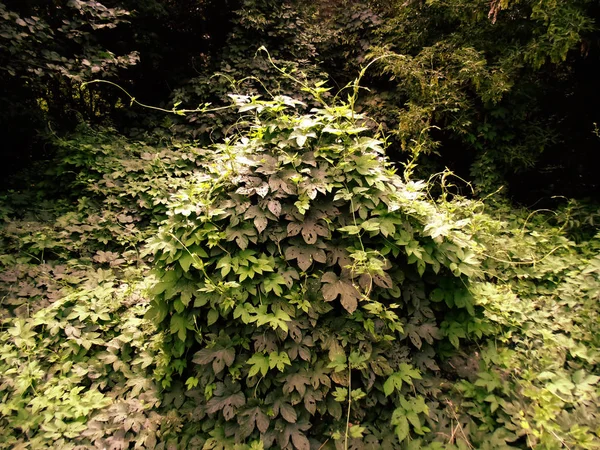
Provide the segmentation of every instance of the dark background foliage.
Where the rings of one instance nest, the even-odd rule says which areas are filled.
[[[272,94],[293,91],[257,50],[264,44],[279,65],[313,80],[329,80],[332,86],[343,87],[375,55],[393,52],[403,58],[385,58],[367,73],[362,105],[394,138],[388,152],[395,161],[403,161],[418,147],[423,176],[448,166],[464,178],[475,182],[478,192],[489,193],[503,185],[512,198],[528,204],[557,195],[593,198],[600,189],[594,173],[599,157],[595,123],[599,122],[597,82],[600,66],[597,2],[586,0],[567,2],[434,1],[326,2],[251,0],[183,0],[107,1],[103,3],[88,0],[6,1],[0,4],[0,112],[4,132],[3,168],[10,173],[52,153],[51,134],[68,132],[81,122],[110,124],[133,135],[191,136],[207,143],[231,132],[235,116],[224,114],[167,118],[130,106],[124,93],[103,84],[80,89],[80,82],[98,78],[116,81],[142,102],[169,108],[178,100],[191,109],[204,102],[224,104],[230,92]]]

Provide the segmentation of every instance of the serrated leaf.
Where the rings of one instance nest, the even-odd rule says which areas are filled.
[[[352,282],[349,278],[340,278],[333,272],[326,272],[321,279],[323,284],[322,289],[323,297],[325,301],[332,301],[339,297],[342,305],[349,313],[353,313],[357,308],[359,299],[361,298],[361,294],[354,286]]]
[[[303,271],[306,271],[312,265],[313,261],[324,263],[326,262],[326,255],[324,251],[318,247],[301,244],[291,245],[285,249],[284,253],[286,260],[296,260],[299,268]]]
[[[242,226],[236,227],[232,227],[230,226],[225,229],[225,234],[227,241],[235,241],[238,246],[241,250],[245,250],[248,246],[249,240],[256,242],[257,230],[249,224],[243,224]]]
[[[285,382],[283,386],[283,392],[287,394],[291,394],[295,389],[303,398],[306,391],[306,387],[310,385],[310,381],[308,376],[298,373],[288,375],[285,379]]]
[[[266,213],[257,205],[253,205],[246,211],[244,215],[244,219],[248,220],[249,219],[253,219],[254,226],[255,226],[259,234],[267,228],[268,222],[268,218]]]
[[[420,379],[422,378],[419,371],[407,363],[401,363],[398,371],[389,376],[384,385],[384,394],[387,396],[391,395],[396,389],[400,393],[403,383],[412,384],[412,379]]]
[[[301,233],[304,240],[307,244],[313,244],[317,242],[319,236],[324,237],[329,237],[329,230],[327,226],[316,219],[312,217],[306,217],[304,221],[300,222],[290,222],[287,227],[288,236],[290,237],[295,236]]]
[[[268,417],[259,406],[258,406],[245,410],[238,414],[238,422],[242,430],[242,437],[249,437],[256,427],[261,433],[265,433],[268,429],[270,421]]]
[[[280,372],[284,372],[285,366],[291,365],[291,362],[287,353],[285,352],[271,352],[269,355],[269,367],[272,369],[276,367]]]
[[[260,372],[264,376],[266,375],[269,369],[269,357],[265,355],[259,353],[255,353],[252,357],[247,360],[247,364],[249,364],[252,366],[249,371],[249,376],[254,376]]]
[[[312,415],[316,414],[317,408],[317,403],[323,399],[323,395],[321,391],[315,391],[309,388],[303,397],[304,405],[305,409]]]
[[[234,418],[238,409],[245,404],[245,397],[243,393],[239,391],[239,386],[226,386],[222,383],[217,383],[217,387],[215,388],[213,397],[209,399],[206,405],[206,410],[208,414],[222,413],[225,420],[230,420]]]
[[[295,195],[297,190],[295,185],[289,181],[293,177],[298,176],[298,173],[294,170],[284,170],[272,175],[269,179],[269,185],[272,192],[282,191],[286,194],[291,195]]]
[[[219,345],[214,345],[216,346],[203,349],[195,353],[192,359],[193,364],[206,365],[212,363],[212,367],[214,374],[220,373],[226,366],[228,367],[232,365],[235,359],[235,349],[231,348],[224,348]]]
[[[282,285],[286,285],[286,281],[282,275],[278,273],[271,273],[268,277],[264,278],[262,283],[263,289],[265,293],[273,292],[276,296],[282,296],[283,294]]]
[[[290,289],[293,287],[295,279],[296,281],[300,279],[299,275],[296,269],[290,267],[284,272],[281,275],[284,280],[286,286]]]

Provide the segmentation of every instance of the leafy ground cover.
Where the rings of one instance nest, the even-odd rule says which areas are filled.
[[[189,143],[131,142],[110,131],[80,130],[69,139],[57,141],[58,159],[45,176],[34,180],[26,192],[7,192],[0,207],[1,228],[0,443],[1,448],[79,448],[332,449],[427,448],[432,449],[599,448],[599,359],[600,235],[595,233],[598,213],[593,207],[573,204],[553,213],[518,210],[505,205],[453,196],[447,172],[427,183],[411,180],[411,164],[401,176],[384,158],[385,139],[370,134],[348,103],[307,112],[291,98],[260,99],[237,96],[240,135],[206,150]]]

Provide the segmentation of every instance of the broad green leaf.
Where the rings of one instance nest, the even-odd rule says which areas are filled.
[[[265,355],[259,353],[255,353],[252,357],[248,359],[247,364],[249,364],[253,367],[250,368],[248,376],[254,376],[260,372],[265,377],[269,369],[269,357]]]
[[[189,319],[179,314],[172,314],[170,322],[170,330],[171,334],[176,334],[181,341],[185,341],[187,334],[187,329],[190,328]]]

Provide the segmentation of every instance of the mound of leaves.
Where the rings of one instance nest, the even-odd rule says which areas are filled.
[[[154,232],[166,209],[164,205],[174,189],[199,168],[198,150],[192,144],[154,147],[124,139],[113,132],[81,129],[76,133],[56,142],[58,159],[51,164],[47,174],[31,173],[24,192],[11,191],[0,196],[0,449],[79,448],[127,448],[132,445],[161,449],[168,445],[186,448],[194,432],[181,436],[183,418],[194,406],[178,397],[176,386],[164,398],[152,377],[161,336],[145,318],[149,303],[143,293],[146,289],[148,267],[139,254],[138,246]]]
[[[454,399],[458,418],[453,432],[458,443],[479,448],[593,449],[600,447],[600,389],[600,335],[598,331],[600,312],[600,235],[590,236],[588,227],[597,215],[597,208],[571,203],[565,208],[537,214],[499,207],[491,213],[499,218],[490,228],[483,226],[477,237],[485,240],[487,257],[482,265],[487,280],[470,285],[477,306],[483,308],[484,317],[481,323],[492,337],[479,340],[478,349],[471,355],[476,361],[470,371],[464,369],[454,388],[460,395]],[[457,318],[448,318],[451,327],[467,335],[472,325]],[[578,244],[569,239],[568,235],[587,238]],[[472,219],[490,225],[490,216]]]
[[[198,402],[195,417],[210,436],[204,448],[230,448],[243,444],[285,449],[334,448],[394,448],[400,442],[428,432],[434,424],[429,412],[437,386],[433,375],[438,369],[435,346],[448,346],[439,326],[450,310],[462,310],[467,316],[475,313],[467,285],[477,263],[476,250],[468,232],[470,222],[460,205],[429,200],[425,183],[409,181],[396,174],[383,155],[383,142],[369,135],[362,125],[363,118],[346,105],[316,109],[303,115],[296,111],[299,102],[284,96],[267,101],[235,96],[240,111],[253,114],[253,125],[246,135],[217,146],[207,175],[198,176],[171,199],[169,217],[148,247],[155,260],[156,283],[149,315],[163,331],[168,360],[156,372],[166,388],[175,378],[183,379]]]

